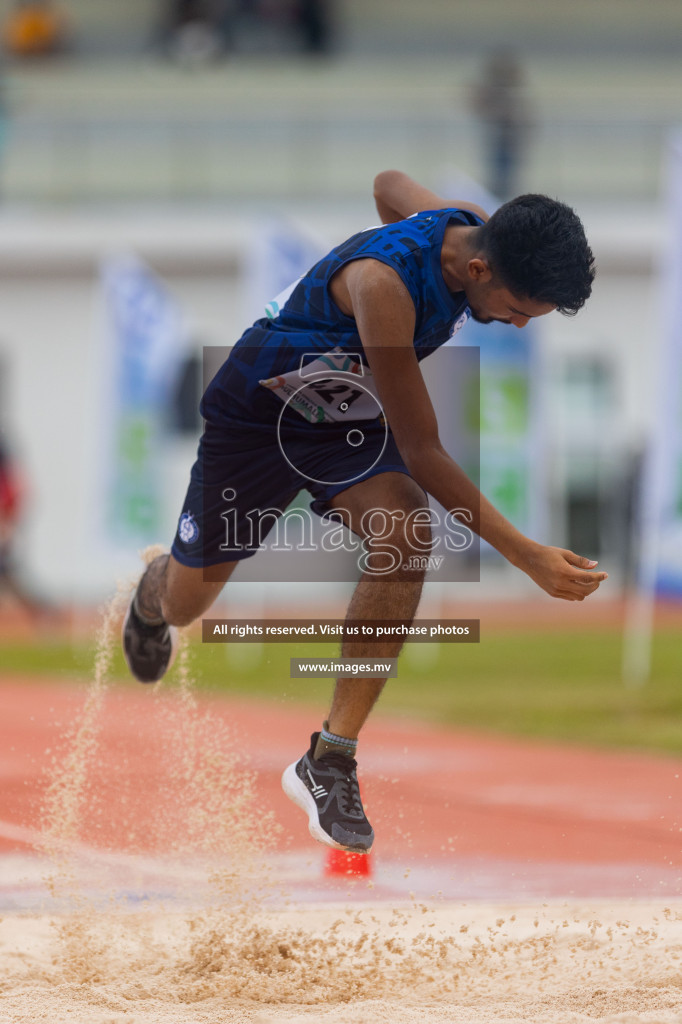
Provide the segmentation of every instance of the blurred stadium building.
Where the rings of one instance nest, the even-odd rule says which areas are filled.
[[[442,193],[467,196],[485,176],[483,131],[471,109],[470,92],[482,61],[499,45],[511,47],[524,66],[534,121],[522,167],[523,191],[544,191],[573,203],[582,215],[600,267],[593,298],[576,321],[550,316],[537,324],[548,539],[600,558],[617,582],[628,577],[633,488],[656,405],[655,353],[662,330],[659,269],[668,229],[661,170],[670,133],[682,116],[682,8],[676,0],[658,0],[655,11],[643,0],[535,4],[527,0],[485,0],[475,5],[433,0],[348,0],[324,6],[329,22],[329,53],[302,52],[293,3],[225,4],[219,48],[213,53],[179,53],[169,47],[165,5],[153,0],[62,0],[71,35],[68,53],[48,60],[4,61],[0,161],[0,353],[6,378],[0,422],[21,452],[33,499],[23,534],[26,562],[39,586],[59,601],[88,602],[109,593],[114,570],[135,570],[136,547],[114,551],[101,544],[98,520],[105,447],[102,422],[105,325],[100,280],[102,262],[116,253],[136,253],[159,276],[183,314],[188,356],[205,345],[230,345],[255,314],[249,272],[253,237],[268,223],[285,224],[327,246],[374,221],[371,180],[381,168],[399,167]],[[159,540],[169,543],[200,428],[177,407],[161,456]],[[494,588],[519,587],[517,576],[494,564]]]

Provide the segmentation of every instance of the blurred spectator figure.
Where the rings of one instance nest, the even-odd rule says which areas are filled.
[[[50,607],[43,601],[32,595],[20,579],[16,562],[16,541],[21,517],[24,488],[16,464],[12,461],[5,442],[0,435],[0,595],[7,593],[26,611],[32,616],[45,615],[51,612]]]
[[[67,47],[67,28],[64,16],[51,0],[16,0],[13,8],[6,19],[3,28],[3,33],[5,48],[13,56],[24,58],[33,58],[51,56],[63,52]]]
[[[324,55],[330,51],[332,42],[332,0],[167,0],[161,34],[163,51],[178,63],[188,66],[202,66],[222,57],[229,51],[253,53],[291,52],[294,47],[312,55]]]
[[[504,201],[518,194],[520,173],[523,155],[531,133],[531,113],[527,96],[525,79],[522,67],[513,53],[505,49],[492,54],[483,68],[479,81],[472,87],[471,102],[473,110],[480,120],[485,132],[485,144],[487,164],[487,177],[486,186],[495,197]]]
[[[223,54],[225,42],[224,35],[227,18],[223,3],[218,0],[172,0],[169,11],[167,37],[168,41],[167,46],[170,56],[183,66],[194,67],[206,65],[216,60]]]
[[[304,51],[313,55],[325,55],[331,50],[331,23],[330,0],[298,0],[297,13],[297,24]]]

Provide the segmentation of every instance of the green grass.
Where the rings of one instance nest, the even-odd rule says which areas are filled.
[[[436,652],[428,645],[413,645],[399,664],[399,678],[388,682],[379,709],[455,726],[594,745],[682,753],[682,686],[680,633],[672,629],[661,630],[655,636],[652,678],[642,689],[628,690],[620,679],[621,637],[617,630],[495,633],[478,645],[442,644]],[[192,641],[191,663],[193,676],[199,688],[282,701],[314,703],[322,710],[327,702],[331,684],[325,681],[289,679],[289,657],[329,657],[339,654],[334,645],[241,645],[204,644]],[[85,681],[90,677],[94,652],[84,646],[75,649],[65,644],[29,645],[4,643],[0,658],[5,671]],[[114,655],[113,676],[131,686],[119,654]]]

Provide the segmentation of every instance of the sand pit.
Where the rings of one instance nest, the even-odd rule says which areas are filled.
[[[64,1021],[76,1024],[273,1024],[351,1019],[358,1024],[395,1024],[530,1021],[546,1024],[602,1021],[623,1024],[670,1024],[682,1020],[682,915],[660,904],[582,905],[555,903],[534,906],[418,904],[406,905],[298,907],[246,914],[202,909],[178,912],[153,906],[132,911],[83,909],[63,915],[11,915],[0,922],[0,1019],[17,1024]]]

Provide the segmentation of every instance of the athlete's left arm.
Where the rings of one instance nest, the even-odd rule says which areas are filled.
[[[466,200],[446,200],[420,184],[402,172],[395,170],[387,170],[378,174],[374,180],[374,196],[378,212],[383,223],[393,223],[406,218],[419,211],[449,208],[457,208],[472,211],[484,221],[488,220],[488,215],[483,208]]]
[[[410,475],[448,511],[467,509],[472,516],[471,527],[550,595],[572,601],[581,600],[598,588],[607,574],[588,572],[595,564],[571,551],[542,545],[522,535],[484,496],[440,444],[436,417],[414,350],[415,309],[407,289],[397,273],[381,262],[366,259],[347,264],[345,283],[350,304],[376,385],[382,407]]]

